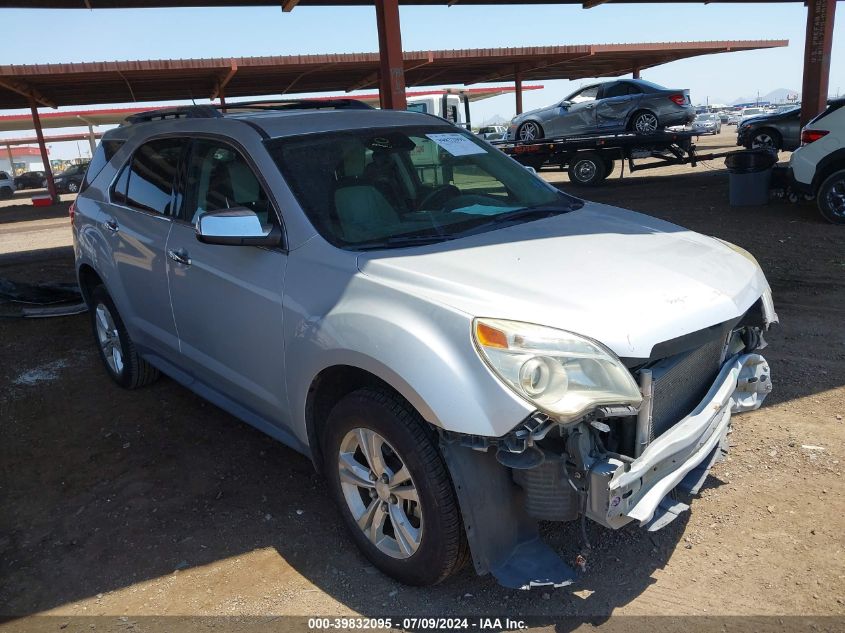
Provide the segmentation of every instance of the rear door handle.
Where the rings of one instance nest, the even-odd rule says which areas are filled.
[[[172,250],[172,249],[167,252],[169,258],[174,261],[185,266],[190,266],[192,262],[187,252],[183,250]]]
[[[104,228],[113,233],[117,233],[119,230],[119,226],[117,222],[113,219],[108,219],[103,224]]]

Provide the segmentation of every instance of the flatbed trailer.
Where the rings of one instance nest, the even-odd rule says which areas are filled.
[[[562,169],[567,169],[571,181],[582,185],[593,186],[601,184],[613,171],[616,159],[621,161],[621,176],[624,175],[626,161],[630,172],[675,165],[689,164],[694,167],[699,162],[727,156],[730,152],[698,154],[692,139],[697,133],[661,131],[650,135],[643,135],[630,132],[611,134],[600,134],[541,139],[533,141],[497,141],[492,144],[522,164],[538,170],[545,165],[557,165]],[[634,162],[643,159],[653,159],[646,163]]]

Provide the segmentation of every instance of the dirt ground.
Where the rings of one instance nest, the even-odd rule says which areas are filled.
[[[585,198],[635,209],[742,245],[758,258],[772,285],[781,326],[771,333],[767,352],[776,388],[761,410],[735,418],[729,459],[717,466],[691,512],[660,532],[649,534],[632,526],[614,533],[592,525],[587,528],[594,548],[579,584],[562,590],[509,591],[468,569],[440,586],[424,589],[401,586],[377,572],[355,550],[311,462],[165,379],[146,389],[130,392],[115,387],[99,364],[86,315],[38,320],[0,318],[0,615],[113,616],[172,615],[535,615],[552,624],[560,616],[658,615],[845,615],[845,441],[845,229],[823,223],[813,203],[792,204],[777,199],[764,207],[729,208],[726,173],[719,161],[696,168],[680,167],[611,179],[597,189],[572,188],[562,172],[547,169],[542,176]],[[73,277],[66,204],[45,210],[7,205],[0,209],[0,277],[28,281],[71,281]],[[575,525],[546,525],[546,540],[570,562],[580,549]],[[733,148],[734,131],[726,127],[722,136],[700,140],[700,146]],[[0,625],[0,630],[27,622],[14,619]]]

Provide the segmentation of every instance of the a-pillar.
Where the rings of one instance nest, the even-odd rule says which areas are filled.
[[[825,108],[828,96],[830,63],[836,3],[836,0],[807,0],[807,18],[804,61],[804,69],[801,100],[801,126],[805,124]]]
[[[34,99],[30,98],[30,103],[32,118],[37,138],[41,156],[49,195],[54,203],[58,201],[58,197],[45,141],[36,103]]]
[[[398,0],[375,0],[380,55],[379,82],[380,104],[383,109],[406,110],[407,105],[405,92],[406,88],[405,83]]]
[[[635,64],[632,68],[632,77],[635,79],[640,79],[640,68],[639,64]]]

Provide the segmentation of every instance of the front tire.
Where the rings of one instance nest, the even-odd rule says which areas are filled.
[[[768,129],[764,128],[753,133],[750,142],[749,149],[756,149],[761,148],[779,150],[782,148],[782,136],[775,130]]]
[[[112,300],[104,286],[99,285],[91,292],[90,312],[94,336],[97,343],[101,358],[108,373],[119,385],[127,389],[133,389],[147,385],[155,381],[159,376],[159,371],[142,358],[137,351]]]
[[[638,134],[645,135],[654,134],[659,128],[659,122],[657,116],[653,113],[649,111],[640,111],[634,115],[631,121],[631,129]]]
[[[77,193],[79,190],[79,186],[76,182],[72,181],[68,183],[66,188],[69,193]]]
[[[518,128],[516,134],[517,140],[527,142],[541,139],[545,136],[542,127],[537,123],[533,121],[528,121],[521,124]]]
[[[828,221],[835,224],[845,224],[845,168],[832,174],[826,178],[820,187],[816,197],[819,210],[823,217]]]
[[[364,388],[353,392],[339,401],[329,414],[323,440],[324,471],[345,523],[354,541],[366,558],[381,571],[405,584],[423,586],[439,583],[460,569],[466,560],[468,548],[458,505],[448,471],[437,447],[436,437],[408,403],[387,389]]]

